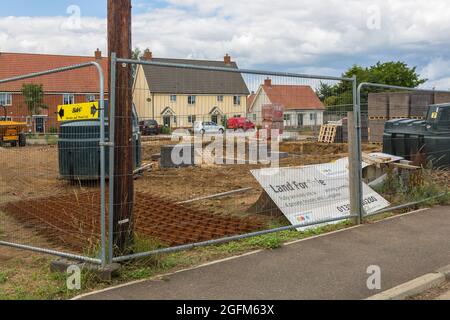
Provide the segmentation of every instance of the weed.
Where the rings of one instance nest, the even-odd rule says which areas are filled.
[[[0,272],[0,284],[2,284],[6,283],[6,282],[8,279],[8,274],[5,272]]]
[[[276,249],[282,246],[282,241],[278,234],[268,234],[270,235],[266,235],[255,238],[250,239],[249,242],[250,245],[254,245],[267,249]]]

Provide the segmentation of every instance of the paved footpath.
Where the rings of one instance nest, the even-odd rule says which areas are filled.
[[[432,209],[421,211],[372,224],[365,225],[291,244],[272,251],[267,250],[230,260],[170,275],[163,280],[150,280],[121,287],[87,296],[82,299],[182,299],[224,299],[228,300],[253,299],[267,299],[271,300],[284,299],[363,299],[381,291],[370,291],[367,287],[367,268],[372,265],[381,266],[382,275],[382,291],[386,290],[450,264],[450,207],[438,207]]]

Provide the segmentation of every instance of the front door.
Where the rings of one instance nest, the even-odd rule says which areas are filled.
[[[304,115],[302,114],[298,114],[298,126],[301,127],[304,125]]]
[[[164,116],[163,119],[163,124],[165,127],[169,127],[170,129],[171,125],[171,116]]]
[[[43,117],[36,117],[35,120],[35,129],[36,133],[45,133],[45,122]]]

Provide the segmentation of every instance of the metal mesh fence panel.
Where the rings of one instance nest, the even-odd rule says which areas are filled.
[[[379,164],[377,170],[383,170],[386,174],[381,177],[373,187],[382,194],[395,206],[400,206],[410,203],[417,203],[431,199],[439,200],[440,196],[447,194],[449,178],[450,152],[448,145],[450,141],[450,120],[449,116],[450,104],[450,92],[444,91],[402,87],[367,83],[360,86],[360,93],[361,109],[367,112],[368,142],[379,146],[388,155],[385,163]],[[368,175],[376,174],[374,169]]]
[[[135,169],[134,193],[133,215],[125,221],[134,239],[130,246],[115,253],[114,261],[122,261],[161,252],[168,252],[288,229],[305,230],[354,218],[349,205],[349,170],[348,151],[349,127],[347,116],[355,104],[353,79],[288,74],[246,70],[238,70],[236,65],[204,61],[184,66],[182,61],[135,61],[118,59],[117,69],[131,64],[136,71],[132,91],[134,108],[137,114],[139,138],[142,147],[133,152]],[[367,144],[367,135],[363,133],[366,140],[364,148],[367,152],[381,151],[380,146]],[[120,176],[114,175],[115,184]],[[140,163],[144,170],[135,167]],[[364,189],[369,196],[370,190]]]
[[[95,63],[87,63],[83,65],[78,65],[26,75],[20,75],[8,80],[0,80],[0,113],[4,116],[0,120],[0,244],[99,263],[104,259],[104,245],[101,234],[104,229],[101,212],[102,205],[101,178],[101,159],[102,123],[100,115],[104,97],[103,87],[100,83],[103,76],[101,67]]]

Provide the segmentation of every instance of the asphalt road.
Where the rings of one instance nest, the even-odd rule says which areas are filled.
[[[147,281],[87,296],[82,299],[147,299],[153,300],[222,299],[231,300],[250,299],[285,300],[310,299],[363,299],[380,292],[386,290],[450,264],[450,207],[440,207],[431,209],[315,238],[289,245],[273,251],[266,251],[171,275],[163,280]],[[372,265],[381,267],[381,280],[382,290],[372,291],[367,288],[367,268]]]

